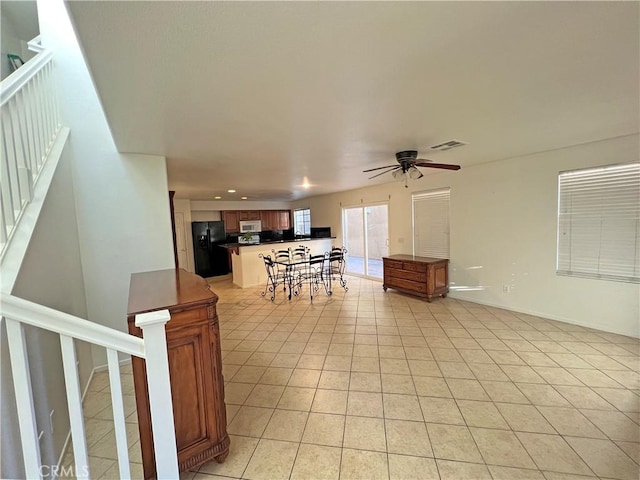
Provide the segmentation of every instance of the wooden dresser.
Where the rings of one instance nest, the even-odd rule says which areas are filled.
[[[428,303],[435,296],[445,297],[449,290],[448,275],[448,259],[440,259],[407,255],[394,255],[387,257],[383,257],[384,272],[383,289],[392,288],[407,293],[427,298]]]
[[[135,326],[135,314],[168,309],[172,318],[166,325],[166,331],[179,470],[185,471],[212,459],[222,463],[228,454],[230,441],[226,429],[226,417],[218,319],[216,311],[217,296],[211,291],[205,279],[181,269],[172,269],[133,274],[131,279],[127,319],[130,334],[142,337],[141,330]],[[150,413],[148,401],[145,361],[133,356],[133,370],[144,474],[145,479],[156,478]]]

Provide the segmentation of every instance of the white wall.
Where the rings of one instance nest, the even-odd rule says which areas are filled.
[[[43,44],[54,49],[59,85],[59,96],[64,122],[71,128],[70,151],[72,158],[72,174],[74,178],[79,240],[87,302],[88,318],[92,321],[121,330],[126,330],[126,313],[130,275],[135,272],[174,268],[173,253],[165,157],[117,153],[105,116],[75,36],[63,0],[38,0],[38,6]],[[105,363],[103,349],[94,349],[94,364]]]
[[[87,314],[79,246],[70,158],[67,152],[63,152],[47,194],[44,204],[22,263],[12,294],[58,310],[84,318]],[[40,444],[44,465],[56,465],[70,428],[62,368],[59,336],[36,328],[27,328],[27,339],[32,385],[38,430],[44,433]],[[2,429],[2,463],[1,478],[19,478],[23,476],[15,408],[15,401],[6,345],[6,334],[3,327],[2,332]],[[91,348],[86,344],[77,341],[76,348],[78,355],[81,389],[85,387],[93,367]],[[49,413],[55,411],[53,418],[54,431],[51,433]]]
[[[222,220],[220,211],[211,211],[205,210],[197,211],[191,211],[191,221],[196,222],[203,222],[218,221]]]
[[[14,25],[10,22],[10,17],[3,12],[0,16],[1,25],[0,28],[1,35],[0,40],[0,78],[3,79],[7,77],[12,71],[7,55],[8,53],[21,55],[21,48],[20,39],[15,30]]]
[[[33,39],[31,36],[32,32],[23,31],[20,25],[14,21],[13,14],[16,8],[29,11],[29,6],[25,5],[15,5],[15,2],[8,3],[4,1],[0,3],[0,79],[4,79],[12,72],[12,68],[8,59],[7,54],[15,54],[20,56],[25,63],[36,54],[24,48],[27,42]],[[35,9],[34,7],[33,18],[33,23],[37,23]]]
[[[339,244],[342,235],[341,206],[389,201],[390,254],[412,253],[411,192],[451,186],[451,269],[452,297],[492,305],[626,335],[640,336],[640,285],[591,279],[557,276],[555,272],[557,212],[557,177],[559,171],[609,164],[637,161],[640,143],[638,134],[517,158],[503,160],[465,168],[457,172],[430,173],[419,181],[410,181],[408,190],[399,181],[336,194],[310,198],[294,202],[294,208],[310,206],[313,225],[330,225]],[[511,286],[511,293],[503,294],[503,285]]]

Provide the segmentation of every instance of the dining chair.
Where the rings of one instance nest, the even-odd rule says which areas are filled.
[[[278,280],[277,275],[276,266],[269,255],[264,256],[261,252],[258,256],[263,259],[265,267],[267,274],[267,280],[264,291],[260,295],[264,297],[268,294],[266,293],[271,293],[270,301],[274,301],[276,289],[278,284]]]
[[[345,270],[347,249],[343,247],[332,247],[331,251],[328,254],[327,273],[331,281],[337,279],[341,287],[346,291],[348,291],[347,283],[343,276]]]
[[[307,247],[303,245],[299,245],[299,246],[292,249],[291,250],[291,258],[295,260],[302,260],[306,258],[309,254],[310,249]]]
[[[300,246],[290,249],[291,262],[303,262],[308,259],[310,249],[303,245],[298,245]],[[304,279],[303,277],[307,274],[308,264],[304,263],[300,263],[296,265],[293,265],[289,272],[297,279],[299,284],[303,283]]]
[[[330,285],[329,284],[329,279],[325,274],[327,268],[328,256],[327,254],[320,254],[316,255],[310,255],[306,264],[306,271],[303,276],[304,280],[309,286],[310,299],[313,300],[314,294],[319,291],[321,285],[323,286],[327,295],[331,295]]]
[[[286,283],[288,280],[287,275],[290,268],[285,265],[278,263],[275,264],[276,270],[276,280],[283,283],[283,289],[286,289]],[[291,258],[290,251],[289,249],[284,249],[278,250],[272,249],[273,259],[274,262],[289,262]]]

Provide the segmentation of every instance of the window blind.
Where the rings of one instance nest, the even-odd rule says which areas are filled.
[[[449,259],[449,219],[450,189],[448,188],[412,194],[413,218],[414,255],[428,257]]]
[[[636,283],[640,283],[640,163],[636,163],[559,173],[557,274],[579,276]]]

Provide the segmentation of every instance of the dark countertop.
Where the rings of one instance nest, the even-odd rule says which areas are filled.
[[[233,248],[249,246],[255,246],[275,244],[288,243],[295,243],[308,241],[319,240],[335,239],[337,237],[323,237],[321,238],[302,238],[290,240],[280,240],[266,241],[262,241],[258,243],[245,244],[239,243],[232,243],[216,245],[225,248]]]

